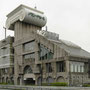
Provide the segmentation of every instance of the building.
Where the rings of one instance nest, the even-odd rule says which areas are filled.
[[[14,48],[13,47],[14,37],[12,37],[8,36],[7,38],[0,41],[0,83],[12,83],[10,84],[14,83],[14,76],[13,78],[14,74]]]
[[[74,85],[74,86],[78,85],[82,85],[84,83],[90,82],[90,76],[89,72],[90,66],[88,62],[90,61],[90,53],[84,50],[80,47],[79,46],[68,41],[62,40],[59,39],[59,35],[51,32],[42,30],[42,27],[45,26],[45,25],[47,21],[46,17],[43,12],[37,10],[26,6],[25,5],[21,5],[7,15],[7,19],[6,24],[7,29],[13,30],[15,32],[14,51],[14,83],[17,84],[31,84],[42,85],[42,83],[62,82],[66,82],[70,85]]]

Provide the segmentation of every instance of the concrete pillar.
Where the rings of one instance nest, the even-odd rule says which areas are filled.
[[[14,84],[17,85],[17,78],[18,77],[14,76]]]
[[[67,80],[69,86],[70,84],[70,62],[68,58],[65,58],[66,62],[65,60],[66,65],[65,72],[66,70],[67,78],[66,76]]]
[[[70,70],[70,64],[69,60],[64,61],[66,62],[66,69],[65,67],[67,74]]]
[[[39,56],[38,52],[39,51],[35,52],[35,64],[37,64],[39,60]]]
[[[23,84],[24,79],[23,81],[23,75],[20,75],[20,85],[24,85]]]
[[[57,79],[57,66],[55,61],[53,64],[54,71],[53,74],[53,76],[55,80],[56,83]]]

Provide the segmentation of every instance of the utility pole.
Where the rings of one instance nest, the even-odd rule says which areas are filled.
[[[5,40],[6,38],[6,27],[2,27],[5,29]]]
[[[40,71],[41,75],[41,87],[43,84],[43,62],[41,60],[41,67]]]

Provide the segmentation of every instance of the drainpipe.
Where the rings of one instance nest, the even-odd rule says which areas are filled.
[[[6,38],[6,27],[2,27],[5,29],[5,40]]]

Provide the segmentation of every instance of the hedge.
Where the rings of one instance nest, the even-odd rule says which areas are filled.
[[[84,84],[83,87],[90,87],[90,84]]]
[[[53,83],[42,83],[43,86],[67,86],[69,85],[65,82],[57,82]]]

